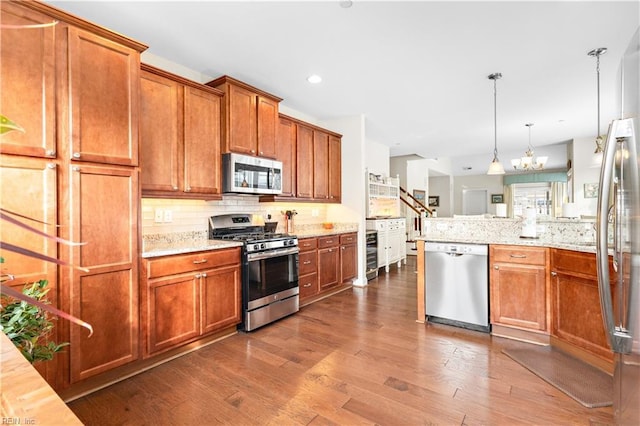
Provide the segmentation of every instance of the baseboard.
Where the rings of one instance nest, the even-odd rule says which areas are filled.
[[[492,330],[491,332],[492,336],[501,337],[544,346],[548,346],[550,343],[550,337],[548,334],[515,328],[494,324],[492,324]]]

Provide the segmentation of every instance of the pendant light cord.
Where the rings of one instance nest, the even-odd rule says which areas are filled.
[[[596,54],[596,60],[597,82],[597,128],[596,137],[598,138],[600,135],[600,54],[598,54],[600,53]]]
[[[496,82],[497,78],[493,78],[494,86],[494,159],[498,159],[497,154],[498,154],[497,145],[497,84]]]

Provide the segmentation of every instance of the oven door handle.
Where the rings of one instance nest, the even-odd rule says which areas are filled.
[[[300,253],[298,247],[291,247],[289,248],[277,249],[264,252],[256,253],[251,253],[247,255],[247,261],[253,261],[283,256]]]

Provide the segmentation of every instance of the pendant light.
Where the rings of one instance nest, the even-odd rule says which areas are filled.
[[[493,80],[494,84],[494,157],[489,167],[487,174],[490,175],[500,175],[505,173],[504,168],[500,162],[498,158],[497,139],[497,94],[496,81],[502,77],[502,73],[493,73],[488,76],[488,79]]]
[[[535,123],[526,123],[525,126],[528,127],[529,139],[527,151],[525,152],[525,156],[518,159],[511,159],[511,164],[516,171],[519,167],[524,171],[535,170],[542,170],[548,160],[548,156],[542,156],[534,157],[534,151],[531,142],[531,128]]]
[[[602,161],[603,151],[603,138],[600,134],[600,56],[607,52],[607,48],[602,47],[591,50],[588,54],[589,56],[596,57],[596,66],[597,88],[597,124],[596,141],[595,139],[596,146],[593,157],[592,162],[594,167],[599,167]]]

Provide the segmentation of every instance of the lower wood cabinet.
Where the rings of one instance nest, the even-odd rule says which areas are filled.
[[[318,276],[320,291],[336,286],[340,283],[339,243],[340,238],[337,234],[333,236],[325,237],[318,237]]]
[[[547,333],[549,329],[550,311],[548,300],[548,282],[547,278],[548,256],[548,249],[541,247],[511,246],[502,245],[490,245],[490,311],[491,323],[506,326]]]
[[[241,323],[241,281],[240,248],[231,248],[191,254],[168,256],[143,260],[142,311],[144,356],[148,357],[194,340],[204,335]]]
[[[599,298],[596,258],[596,254],[557,249],[551,249],[552,300],[554,316],[551,332],[553,336],[589,352],[606,360],[612,360],[613,356],[607,341]],[[615,273],[610,265],[612,295],[615,290]],[[617,300],[613,298],[614,311],[617,308]]]
[[[357,253],[357,233],[352,233],[348,234],[340,235],[340,283],[346,283],[357,277],[357,262],[358,258]]]
[[[319,293],[319,289],[317,269],[317,238],[306,238],[299,240],[299,292],[300,290],[299,297],[301,301],[311,298]]]

